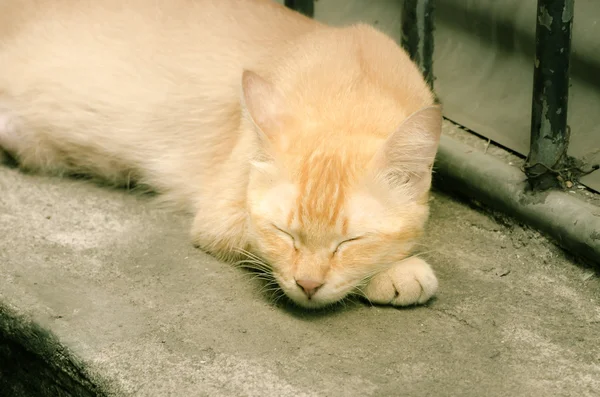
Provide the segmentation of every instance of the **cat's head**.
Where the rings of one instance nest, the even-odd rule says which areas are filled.
[[[245,111],[257,137],[256,157],[252,163],[248,193],[252,247],[269,263],[274,277],[285,294],[298,304],[305,307],[321,307],[340,300],[364,286],[369,277],[406,258],[420,235],[428,215],[427,197],[431,182],[431,170],[441,131],[441,109],[435,105],[427,106],[409,115],[402,115],[403,110],[391,101],[382,99],[376,89],[365,98],[365,92],[356,93],[357,97],[338,98],[336,104],[307,103],[305,98],[292,98],[273,84],[254,73],[246,71],[243,77],[243,98]],[[361,113],[361,105],[351,110],[354,101],[369,100]]]

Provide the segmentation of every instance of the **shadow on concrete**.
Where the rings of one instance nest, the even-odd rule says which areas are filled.
[[[84,365],[78,362],[58,341],[54,335],[35,324],[17,315],[7,308],[0,306],[0,396],[23,397],[35,396],[46,397],[81,396],[86,397],[107,395],[95,384],[90,380]]]

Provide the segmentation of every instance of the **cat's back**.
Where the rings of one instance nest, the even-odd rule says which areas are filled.
[[[72,29],[78,27],[85,31],[108,34],[122,34],[121,39],[134,38],[144,32],[137,30],[144,27],[148,32],[155,30],[154,38],[169,39],[168,33],[173,34],[179,30],[195,41],[196,45],[210,44],[213,39],[243,39],[247,45],[256,40],[284,41],[314,25],[312,21],[271,0],[101,0],[97,1],[81,0],[3,0],[0,4],[0,42],[5,42],[7,38],[43,27],[48,39],[62,30],[73,34]],[[193,37],[200,32],[205,35]]]
[[[128,79],[160,82],[165,79],[186,79],[192,84],[222,83],[239,75],[242,67],[252,67],[273,50],[314,27],[316,23],[269,0],[69,0],[5,0],[0,3],[0,71],[0,75],[11,76],[18,72],[22,79],[35,74],[76,79],[92,75],[102,85],[107,84],[99,77],[117,78],[126,85]]]
[[[119,179],[117,168],[128,172],[128,168],[159,168],[163,179],[167,173],[178,174],[191,146],[196,147],[197,169],[226,159],[236,139],[240,116],[239,97],[242,71],[268,62],[268,55],[319,25],[315,22],[269,0],[0,0],[0,147],[11,148],[17,145],[36,149],[20,153],[20,164],[33,168],[54,166],[60,171],[73,169],[102,175],[111,180]],[[169,162],[152,160],[169,148]],[[116,167],[106,161],[107,154],[124,162]],[[64,153],[69,153],[68,164],[62,158]],[[17,141],[15,127],[20,133]]]

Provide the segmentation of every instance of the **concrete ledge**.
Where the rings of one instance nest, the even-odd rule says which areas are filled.
[[[555,190],[534,194],[529,191],[525,175],[516,167],[511,166],[494,157],[475,150],[471,147],[443,135],[436,161],[436,185],[453,193],[476,200],[487,206],[504,212],[530,225],[548,235],[561,246],[577,256],[585,258],[590,263],[600,266],[600,207],[589,204],[568,193]]]
[[[92,381],[87,373],[85,365],[71,355],[54,335],[5,306],[0,306],[0,390],[2,396],[35,396],[46,397],[69,396],[103,396],[98,385],[103,382],[97,379]]]
[[[261,291],[262,285],[249,274],[217,261],[190,246],[188,238],[188,218],[155,209],[146,198],[77,181],[22,174],[15,169],[0,167],[0,396],[222,396],[425,396],[445,394],[475,397],[559,395],[594,396],[600,388],[600,357],[597,353],[600,291],[600,279],[590,270],[576,266],[559,249],[538,234],[510,222],[500,224],[491,217],[436,191],[432,199],[432,215],[423,250],[439,275],[441,288],[437,299],[422,307],[403,310],[348,302],[335,310],[313,313],[295,309],[284,302],[273,304]]]

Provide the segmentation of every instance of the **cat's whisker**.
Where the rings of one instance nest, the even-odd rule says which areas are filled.
[[[261,278],[262,282],[263,280],[265,284],[265,286],[279,286],[279,285],[275,279],[271,277],[272,278]]]
[[[347,309],[347,301],[348,297],[347,296],[343,298],[340,301],[340,302],[344,309]]]
[[[246,256],[247,257],[254,259],[261,262],[264,262],[259,256],[249,251],[239,247],[235,247],[233,250],[233,251],[241,254]]]
[[[272,279],[268,280],[264,280],[265,282],[265,283],[261,289],[261,290],[269,288],[277,289],[281,289],[281,288],[277,282],[276,280]]]
[[[417,257],[422,258],[423,256],[427,256],[431,254],[440,254],[441,252],[441,251],[434,249],[430,249],[428,250],[418,251],[412,254],[411,256],[413,257]]]
[[[265,280],[267,281],[264,287],[272,287],[281,289],[279,285],[276,280],[271,279],[269,280]]]
[[[259,292],[259,293],[264,294],[271,295],[275,293],[279,293],[282,292],[281,289],[277,288],[272,288],[270,289],[261,289]]]
[[[238,262],[234,263],[234,266],[239,268],[263,272],[266,270],[263,268],[258,264],[246,261],[241,261],[243,262]]]
[[[261,279],[267,281],[274,281],[275,279],[271,274],[264,272],[260,270],[252,269],[247,269],[249,273],[248,274],[249,278],[253,280],[256,279]]]
[[[276,306],[279,302],[285,295],[285,293],[281,292],[282,293],[277,294],[272,297],[271,302],[272,305]]]
[[[273,279],[275,278],[271,275],[267,273],[261,272],[257,272],[259,273],[253,273],[252,275],[252,279],[261,279],[271,281],[275,280]]]
[[[270,283],[275,282],[273,279],[273,277],[266,276],[262,274],[255,274],[248,277],[248,281],[251,282],[259,281],[262,283]]]
[[[356,285],[355,288],[362,288],[362,287],[367,285],[373,277],[385,270],[379,269],[377,269],[363,276]]]
[[[237,253],[246,257],[247,258],[235,261],[233,265],[244,268],[251,270],[256,270],[267,273],[270,273],[272,269],[266,262],[256,255],[242,248],[235,247],[231,250]]]
[[[363,290],[361,285],[357,285],[352,292],[352,293],[357,294],[366,298],[366,295],[364,291]]]
[[[263,264],[263,263],[246,260],[242,260],[234,263],[235,266],[243,268],[257,270],[267,272],[267,273],[271,271],[271,268]]]
[[[251,282],[260,281],[264,283],[272,283],[274,282],[272,278],[260,277],[256,277],[256,276],[251,278],[247,281]]]

